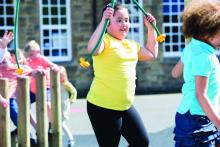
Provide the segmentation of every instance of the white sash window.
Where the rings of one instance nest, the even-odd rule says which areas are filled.
[[[185,41],[184,37],[182,33],[182,26],[181,17],[181,13],[184,8],[184,0],[163,0],[163,23],[162,25],[163,29],[163,33],[165,33],[167,37],[166,38],[165,42],[163,44],[164,57],[177,57],[181,55],[181,52],[182,50],[185,46]]]
[[[2,37],[6,30],[13,32],[14,26],[15,9],[15,1],[13,0],[0,0],[0,38]],[[9,48],[11,48],[13,44],[14,43],[11,43]]]
[[[59,62],[67,61],[71,61],[72,59],[72,50],[71,46],[72,42],[71,37],[71,27],[70,23],[71,19],[70,12],[70,0],[40,0],[40,19],[41,33],[40,31],[41,37],[41,50],[43,55],[47,57],[52,61]]]

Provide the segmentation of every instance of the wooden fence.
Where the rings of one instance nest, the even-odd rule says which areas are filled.
[[[62,139],[61,104],[60,81],[60,75],[56,72],[52,71],[50,72],[51,94],[51,123],[52,135],[48,142],[48,120],[47,109],[46,82],[45,75],[43,74],[37,73],[35,77],[37,90],[36,93],[36,114],[37,126],[36,130],[37,138],[37,147],[62,147]],[[29,77],[25,76],[20,76],[16,78],[18,83],[17,88],[18,116],[18,127],[17,125],[18,132],[17,136],[10,136],[10,108],[8,107],[4,108],[0,105],[0,147],[30,147],[30,86]],[[9,100],[8,93],[8,79],[4,78],[0,78],[0,94],[8,100]]]

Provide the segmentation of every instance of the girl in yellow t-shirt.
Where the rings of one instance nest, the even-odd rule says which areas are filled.
[[[90,90],[87,96],[87,111],[98,142],[100,147],[117,147],[119,143],[121,135],[125,138],[130,146],[140,147],[145,147],[149,145],[148,135],[143,123],[138,113],[132,104],[135,96],[136,65],[138,60],[147,61],[151,61],[156,59],[158,54],[158,45],[156,41],[156,33],[150,23],[151,22],[156,23],[155,18],[149,13],[144,19],[144,23],[148,31],[147,35],[148,37],[145,47],[140,47],[140,45],[134,41],[125,39],[129,31],[130,26],[128,9],[121,5],[115,3],[114,9],[108,6],[104,8],[102,20],[88,42],[88,52],[91,52],[95,45],[102,31],[102,29],[106,19],[109,19],[110,22],[107,28],[107,33],[104,35],[103,40],[100,45],[96,50],[93,57],[94,77]]]

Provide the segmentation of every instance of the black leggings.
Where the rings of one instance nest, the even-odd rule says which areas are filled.
[[[87,112],[90,120],[97,139],[98,143],[100,147],[118,147],[121,135],[126,139],[129,145],[129,147],[148,147],[149,143],[148,135],[143,123],[138,113],[134,107],[135,106],[131,106],[128,110],[123,111],[119,111],[108,109],[103,108],[92,104],[88,102],[87,103]]]

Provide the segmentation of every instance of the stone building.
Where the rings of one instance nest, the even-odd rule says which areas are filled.
[[[107,2],[107,0],[21,0],[20,2],[18,32],[18,43],[20,48],[24,48],[27,42],[33,39],[37,41],[41,45],[42,53],[52,61],[58,64],[63,65],[67,68],[70,81],[72,82],[77,89],[80,97],[84,97],[89,89],[93,76],[93,70],[91,66],[89,69],[82,69],[79,65],[79,58],[87,56],[87,43],[90,37],[100,20],[102,8]],[[138,0],[141,6],[143,6],[146,11],[150,11],[155,16],[159,30],[167,35],[166,42],[161,44],[160,43],[159,56],[155,62],[139,62],[137,66],[137,81],[136,94],[162,93],[173,92],[179,91],[182,83],[182,79],[176,80],[171,78],[170,73],[171,69],[178,60],[180,56],[182,48],[184,47],[184,39],[181,33],[181,12],[184,7],[184,0]],[[146,37],[146,31],[143,22],[143,13],[133,4],[132,0],[117,0],[117,2],[123,3],[129,8],[131,24],[130,32],[128,37],[137,41],[144,45]],[[0,34],[1,37],[5,30],[14,30],[14,20],[16,9],[16,0],[0,0]]]

